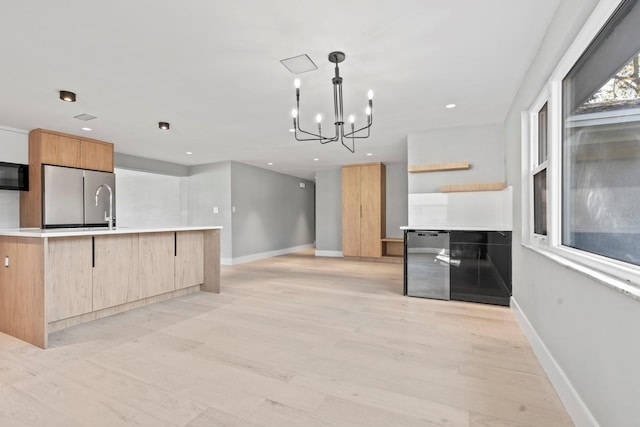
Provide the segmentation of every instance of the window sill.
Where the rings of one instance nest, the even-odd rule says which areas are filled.
[[[523,247],[540,254],[549,259],[567,268],[580,273],[594,280],[607,287],[635,300],[640,301],[640,288],[632,285],[622,280],[569,259],[549,250],[534,245],[522,243]]]

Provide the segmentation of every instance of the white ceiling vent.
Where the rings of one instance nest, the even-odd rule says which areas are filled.
[[[299,74],[310,71],[317,70],[317,66],[310,58],[306,53],[301,55],[281,60],[280,62],[293,74]]]
[[[81,114],[73,117],[77,119],[79,119],[77,120],[88,121],[96,118],[98,117],[87,114]]]

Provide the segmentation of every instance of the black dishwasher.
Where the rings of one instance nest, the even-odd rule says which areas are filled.
[[[475,302],[509,306],[512,288],[511,283],[511,231],[451,231],[450,236],[450,296],[452,300]]]

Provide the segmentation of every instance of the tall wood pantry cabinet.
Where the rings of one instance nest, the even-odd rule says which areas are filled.
[[[382,240],[386,231],[385,213],[386,209],[386,169],[383,163],[369,163],[365,164],[346,165],[342,167],[342,250],[344,256],[375,257],[382,257]]]

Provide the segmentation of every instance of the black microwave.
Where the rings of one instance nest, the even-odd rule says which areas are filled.
[[[3,162],[0,162],[0,189],[10,190],[29,191],[29,180],[28,165]]]

